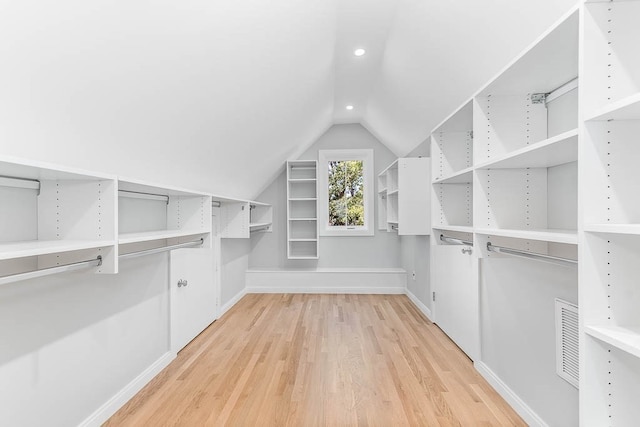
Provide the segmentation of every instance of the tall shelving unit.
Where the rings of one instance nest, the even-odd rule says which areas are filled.
[[[317,178],[317,160],[291,160],[286,162],[287,192],[287,254],[289,259],[318,259],[319,252]]]
[[[637,44],[640,39],[640,0],[624,1],[588,1],[583,6],[582,86],[581,95],[582,104],[581,127],[582,146],[580,162],[582,239],[580,277],[581,289],[581,398],[581,426],[619,426],[636,425],[640,416],[640,409],[635,398],[640,392],[640,290],[638,282],[640,251],[640,174],[637,163],[640,158],[638,139],[640,132],[640,57]]]
[[[568,402],[577,402],[577,365],[577,340],[566,337],[564,348],[556,344],[556,298],[574,306],[578,303],[578,158],[580,144],[578,83],[579,65],[579,7],[575,7],[458,109],[433,130],[431,137],[433,235],[431,257],[433,291],[433,311],[435,322],[474,360],[476,367],[531,425],[557,424],[568,425],[577,422],[578,408],[567,410]],[[542,399],[533,390],[544,386],[548,391]],[[517,344],[524,335],[529,339]],[[558,329],[563,338],[566,330]]]

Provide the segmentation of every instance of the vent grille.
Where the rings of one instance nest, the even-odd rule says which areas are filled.
[[[578,307],[566,301],[555,299],[556,343],[556,371],[559,376],[578,389],[579,375],[579,326]]]

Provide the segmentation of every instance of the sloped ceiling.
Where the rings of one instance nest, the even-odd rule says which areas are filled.
[[[334,123],[361,123],[397,154],[404,155],[427,137],[429,131],[571,6],[574,0],[446,0],[192,0],[168,1],[0,0],[0,153],[21,156],[250,199],[275,175],[286,159],[301,153]],[[353,49],[364,47],[368,54],[355,58]]]

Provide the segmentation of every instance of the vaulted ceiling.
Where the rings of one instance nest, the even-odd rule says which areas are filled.
[[[242,197],[254,197],[287,159],[301,153],[334,123],[361,123],[398,155],[403,155],[425,140],[430,130],[572,6],[575,0],[269,0],[182,0],[146,1],[25,0],[18,2],[0,1],[0,152],[13,154]],[[366,54],[357,58],[353,53],[356,48],[366,48]]]

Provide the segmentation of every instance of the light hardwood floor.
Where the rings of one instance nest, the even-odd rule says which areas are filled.
[[[405,295],[354,295],[252,294],[246,296],[179,353],[178,358],[107,422],[106,426],[223,426],[453,426],[526,425],[474,369],[471,362],[438,327],[423,317]]]

